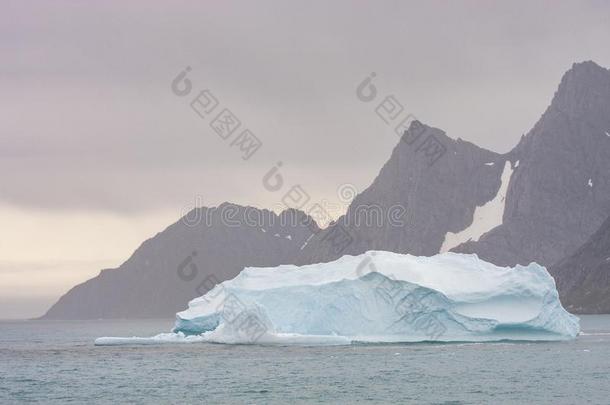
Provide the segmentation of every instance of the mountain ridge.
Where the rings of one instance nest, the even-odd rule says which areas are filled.
[[[216,207],[200,207],[194,209],[159,233],[143,242],[125,262],[115,269],[103,269],[97,276],[74,287],[61,297],[41,318],[49,319],[146,318],[171,317],[184,308],[189,300],[203,294],[217,283],[235,276],[246,266],[272,266],[289,263],[303,242],[317,226],[312,218],[301,211],[289,209],[277,214],[269,210],[229,203],[224,203]]]
[[[450,251],[475,254],[497,265],[529,264],[532,260],[549,267],[579,249],[597,230],[610,213],[610,134],[610,104],[610,71],[590,61],[575,63],[563,76],[550,104],[531,130],[508,153],[502,154],[485,149],[459,138],[453,139],[440,129],[416,121],[412,122],[371,184],[354,198],[346,213],[324,230],[320,230],[312,217],[300,211],[284,211],[278,215],[267,210],[224,203],[218,207],[232,207],[242,214],[249,208],[268,220],[282,215],[300,218],[291,226],[276,228],[267,234],[258,227],[241,226],[227,227],[215,215],[213,231],[203,232],[199,225],[187,226],[182,219],[143,243],[128,260],[116,269],[104,269],[97,277],[75,287],[63,296],[43,317],[48,318],[83,316],[88,318],[107,317],[148,317],[169,316],[185,308],[189,299],[201,294],[192,287],[199,282],[187,283],[176,278],[176,266],[197,251],[192,261],[207,273],[215,274],[218,282],[234,277],[243,267],[327,262],[346,254],[360,254],[372,249],[427,256],[437,254],[450,233],[459,233],[473,226],[481,218],[475,218],[478,209],[496,200],[502,200],[497,211],[492,212],[494,228],[480,230],[475,239],[455,246]],[[563,291],[579,275],[564,270],[556,272],[561,295],[569,301],[575,294]],[[336,229],[343,229],[349,237],[348,243],[338,251],[331,236]],[[401,226],[390,223],[387,215],[394,207],[405,208]],[[443,154],[430,159],[424,146],[430,138]],[[371,214],[371,209],[381,209],[382,222],[368,223]],[[105,297],[116,293],[122,299],[111,304]],[[503,183],[503,175],[507,167],[511,170],[507,185]],[[291,241],[270,235],[291,235]],[[498,195],[504,185],[507,191],[505,196]],[[365,225],[358,224],[364,211]],[[147,274],[151,262],[156,271]],[[162,289],[165,282],[172,288]],[[206,213],[212,208],[200,208]]]

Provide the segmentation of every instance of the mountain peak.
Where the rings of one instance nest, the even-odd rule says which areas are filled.
[[[569,71],[577,71],[575,70],[582,71],[603,71],[608,72],[608,69],[605,68],[595,62],[591,60],[587,60],[587,61],[573,63],[572,67]]]
[[[584,88],[602,84],[608,84],[610,80],[610,71],[594,62],[589,60],[573,64],[570,70],[565,73],[561,81],[559,89],[560,91],[564,87],[570,87],[574,86],[579,87],[584,87]]]
[[[608,108],[610,105],[610,70],[604,68],[592,61],[585,61],[578,63],[574,63],[571,69],[565,73],[558,88],[553,99],[552,106],[555,109],[570,116],[583,118],[586,115],[590,117],[602,118],[608,115]]]
[[[591,60],[585,60],[581,62],[574,62],[572,65],[572,69],[570,70],[578,69],[582,70],[586,69],[609,70]]]

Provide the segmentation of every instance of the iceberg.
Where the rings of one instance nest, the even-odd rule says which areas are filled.
[[[529,266],[499,267],[470,254],[444,253],[427,258],[381,251],[370,251],[358,256],[345,256],[332,262],[300,266],[286,265],[270,268],[246,268],[236,277],[215,286],[204,295],[191,301],[187,310],[177,313],[174,331],[149,338],[101,338],[96,340],[97,345],[207,342],[241,344],[285,344],[318,345],[349,344],[361,342],[475,342],[509,340],[528,341],[549,341],[574,339],[579,333],[579,319],[565,310],[560,303],[554,280],[544,267],[532,262]]]

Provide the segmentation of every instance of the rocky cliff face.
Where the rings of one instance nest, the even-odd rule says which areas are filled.
[[[292,262],[303,241],[312,233],[305,223],[312,227],[311,219],[301,212],[292,210],[285,211],[279,216],[270,211],[230,204],[224,204],[216,208],[202,208],[192,211],[185,217],[141,245],[126,262],[117,269],[102,270],[98,276],[71,289],[44,315],[44,319],[77,319],[173,317],[176,312],[183,310],[191,299],[208,291],[214,284],[235,277],[245,266],[273,266]]]
[[[578,313],[610,313],[610,218],[608,218],[596,233],[572,255],[560,261],[549,270],[555,279],[560,293],[560,298],[565,307],[571,312]]]
[[[448,231],[456,232],[469,226],[472,221],[475,208],[492,200],[499,190],[505,159],[502,155],[483,149],[465,141],[451,139],[441,130],[427,126],[415,121],[405,133],[373,183],[353,200],[345,215],[332,226],[316,235],[303,250],[298,260],[300,264],[331,261],[344,254],[356,255],[372,249],[428,256],[438,253]],[[350,236],[351,242],[342,249],[334,247],[332,235],[339,228]],[[425,154],[426,139],[433,139],[445,149],[443,155]]]
[[[535,126],[508,155],[511,160],[520,162],[513,175],[509,186],[503,223],[476,242],[464,243],[454,251],[476,253],[484,259],[500,265],[526,264],[535,261],[548,267],[568,254],[573,252],[591,236],[610,213],[610,72],[592,62],[584,62],[573,66],[564,76],[550,106]]]

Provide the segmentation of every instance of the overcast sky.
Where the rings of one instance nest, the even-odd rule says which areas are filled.
[[[591,60],[610,68],[610,3],[603,1],[473,2],[317,1],[198,2],[122,1],[18,1],[0,1],[0,318],[38,316],[71,286],[94,275],[103,267],[118,266],[144,240],[177,219],[192,204],[215,205],[227,201],[276,209],[279,197],[261,187],[261,176],[280,160],[287,183],[301,184],[314,198],[337,202],[337,187],[348,182],[361,190],[372,181],[398,141],[392,130],[374,112],[375,107],[356,98],[356,87],[370,72],[376,72],[375,84],[381,96],[394,95],[408,113],[456,138],[461,138],[498,152],[507,152],[535,123],[549,103],[563,73],[575,62]],[[239,150],[220,138],[188,105],[194,96],[206,88],[264,143],[250,159],[242,160]],[[188,65],[193,89],[190,96],[178,97],[171,90],[171,81]]]

